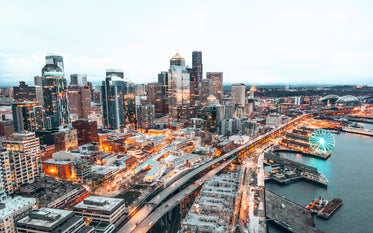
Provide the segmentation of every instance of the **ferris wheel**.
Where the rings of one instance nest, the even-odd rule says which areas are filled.
[[[316,152],[320,154],[323,154],[331,152],[334,149],[335,145],[335,141],[334,137],[328,130],[322,129],[317,129],[312,132],[309,138],[309,143],[311,148]]]

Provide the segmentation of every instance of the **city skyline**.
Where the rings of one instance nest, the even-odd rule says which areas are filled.
[[[40,69],[44,64],[45,54],[56,53],[64,57],[66,78],[73,74],[86,74],[90,81],[99,82],[105,79],[105,69],[123,69],[126,77],[136,83],[156,82],[159,73],[168,69],[168,61],[177,52],[186,59],[186,65],[192,68],[192,51],[203,51],[203,77],[206,78],[206,72],[224,72],[225,83],[280,84],[348,84],[373,85],[373,35],[370,29],[372,23],[370,12],[373,3],[369,1],[338,1],[320,2],[292,1],[262,3],[258,1],[250,2],[239,2],[239,6],[226,6],[223,2],[209,1],[201,3],[196,1],[185,3],[143,1],[142,3],[124,2],[96,2],[88,4],[78,4],[71,2],[57,6],[23,1],[21,2],[1,3],[0,12],[4,37],[0,41],[4,45],[0,50],[0,85],[13,84],[22,80],[31,85],[34,75],[41,75]],[[53,17],[47,17],[53,11]]]

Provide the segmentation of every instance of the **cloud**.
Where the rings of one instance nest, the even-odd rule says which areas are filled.
[[[66,74],[86,73],[91,81],[102,81],[106,68],[122,68],[129,79],[138,82],[154,82],[158,72],[168,69],[170,58],[177,52],[187,59],[187,64],[191,65],[191,51],[200,49],[203,53],[204,71],[222,71],[226,80],[233,82],[266,83],[282,82],[301,83],[356,83],[373,84],[373,33],[372,29],[373,16],[370,11],[373,6],[372,1],[288,1],[234,1],[229,4],[225,1],[190,1],[186,2],[166,1],[66,1],[62,2],[28,1],[9,1],[0,3],[0,19],[2,32],[0,54],[0,80],[32,80],[32,76],[39,75],[44,63],[44,56],[49,52],[56,52],[64,56]]]

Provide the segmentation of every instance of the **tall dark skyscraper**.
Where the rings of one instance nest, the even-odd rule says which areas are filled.
[[[206,74],[206,78],[212,80],[213,90],[213,95],[218,99],[220,104],[222,104],[223,92],[223,72],[207,72]]]
[[[192,56],[192,69],[189,69],[190,77],[190,87],[191,105],[194,105],[197,100],[201,100],[202,91],[201,88],[201,84],[203,76],[202,51],[193,51]]]
[[[126,127],[126,124],[135,123],[136,121],[136,115],[135,94],[136,88],[134,84],[130,82],[124,81],[123,76],[124,78],[123,72],[118,74],[110,73],[102,83],[101,89],[102,101],[102,106],[104,122],[105,128],[112,129],[122,129]]]
[[[44,102],[44,107],[46,111],[47,116],[51,118],[52,127],[55,128],[59,127],[62,124],[66,124],[70,123],[69,114],[69,106],[67,94],[67,84],[66,80],[64,76],[64,70],[63,57],[56,55],[47,55],[46,58],[46,64],[42,70],[42,79]]]

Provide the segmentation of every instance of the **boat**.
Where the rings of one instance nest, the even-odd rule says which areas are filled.
[[[328,219],[342,204],[343,203],[341,199],[335,198],[326,205],[320,210],[318,211],[317,216],[321,218]]]
[[[324,199],[323,200],[320,196],[319,198],[314,200],[308,204],[307,203],[306,208],[312,212],[314,214],[315,214],[320,210],[326,205],[328,204],[328,200]]]

